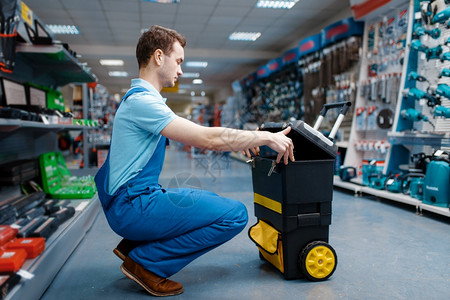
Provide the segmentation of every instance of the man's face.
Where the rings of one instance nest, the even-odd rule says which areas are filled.
[[[184,60],[184,49],[178,41],[173,44],[172,51],[169,55],[164,55],[164,62],[162,70],[162,79],[163,87],[173,87],[179,76],[183,74],[181,67],[181,65]]]

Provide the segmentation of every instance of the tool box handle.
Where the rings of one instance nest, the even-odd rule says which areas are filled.
[[[335,103],[325,104],[320,112],[319,116],[313,128],[317,131],[320,126],[326,114],[329,109],[341,107],[341,110],[339,111],[339,115],[328,137],[329,139],[333,139],[337,132],[337,131],[341,124],[345,115],[348,111],[351,105],[351,101],[347,101],[343,102],[339,102]]]

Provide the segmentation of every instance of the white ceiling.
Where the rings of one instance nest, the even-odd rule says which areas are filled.
[[[30,8],[45,24],[64,24],[75,25],[81,30],[81,36],[55,35],[56,39],[66,43],[81,56],[78,60],[88,63],[99,82],[107,88],[110,93],[118,93],[129,86],[130,79],[138,76],[138,69],[135,57],[135,47],[141,30],[155,24],[175,29],[186,36],[185,61],[196,60],[208,61],[207,69],[198,69],[183,67],[183,72],[200,72],[203,86],[190,88],[204,90],[210,95],[220,89],[230,89],[234,80],[243,78],[271,59],[281,56],[283,52],[292,48],[303,38],[317,33],[326,26],[334,22],[352,16],[348,0],[301,0],[290,10],[279,10],[255,8],[256,0],[182,0],[176,4],[163,4],[130,0],[24,0]],[[229,41],[227,36],[236,31],[254,31],[263,33],[256,42]],[[106,67],[99,64],[99,58],[112,58],[123,59],[126,64],[122,67]],[[110,78],[107,72],[113,70],[126,71],[130,74],[130,78]],[[180,85],[192,84],[192,79],[180,78]]]

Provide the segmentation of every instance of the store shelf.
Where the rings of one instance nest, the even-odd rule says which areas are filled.
[[[368,187],[361,187],[361,192],[383,198],[387,200],[390,200],[406,204],[414,206],[417,208],[422,204],[422,202],[416,199],[406,195],[397,193],[393,193],[385,190],[381,190],[375,189]]]
[[[448,208],[439,207],[421,203],[420,207],[420,211],[424,210],[427,211],[442,215],[448,217],[450,217],[450,209]]]
[[[47,130],[65,130],[63,129],[72,130],[77,130],[81,129],[92,128],[93,127],[89,127],[80,125],[56,124],[45,124],[40,122],[28,121],[13,119],[6,119],[0,118],[0,132],[9,132],[14,131],[20,128],[40,129]]]
[[[394,193],[384,190],[379,190],[375,189],[355,183],[354,179],[357,178],[352,179],[352,182],[345,182],[341,180],[338,176],[334,176],[334,186],[346,189],[352,191],[356,194],[366,194],[376,196],[390,201],[394,201],[402,203],[416,207],[416,211],[420,212],[423,210],[431,212],[445,216],[450,217],[450,209],[431,205],[425,204],[421,201],[406,195],[398,193]],[[355,182],[362,182],[362,180],[358,180]]]
[[[42,254],[35,259],[31,259],[26,261],[22,269],[33,274],[33,278],[29,280],[22,279],[20,283],[16,286],[6,295],[5,300],[20,299],[39,299],[51,283],[58,272],[84,237],[86,233],[91,227],[100,210],[100,203],[97,196],[89,200],[72,200],[72,204],[76,209],[76,215],[61,225],[58,229],[46,242],[46,248]]]
[[[402,132],[391,132],[387,134],[391,144],[399,144],[422,145],[427,145],[439,147],[444,146],[450,146],[450,133],[432,133],[428,134],[424,133]]]
[[[78,82],[92,82],[96,81],[96,76],[86,67],[78,62],[79,61],[61,45],[45,45],[19,44],[16,47],[16,63],[13,74],[7,74],[11,79],[15,79],[21,82],[25,82],[29,81],[38,84],[57,86],[63,86],[69,83]]]
[[[340,176],[334,176],[334,186],[335,186],[353,191],[356,195],[357,194],[361,193],[361,188],[363,188],[359,185],[354,183],[342,181],[339,177]]]

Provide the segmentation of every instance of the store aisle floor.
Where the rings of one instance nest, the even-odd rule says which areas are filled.
[[[196,260],[172,278],[183,283],[186,292],[172,299],[371,299],[446,299],[450,293],[450,221],[432,215],[416,216],[413,207],[395,205],[372,198],[357,198],[345,191],[335,191],[333,202],[333,222],[330,228],[330,243],[337,252],[338,260],[337,270],[328,281],[316,283],[303,280],[286,281],[270,266],[259,259],[257,249],[247,236],[247,229],[256,222],[253,212],[251,174],[248,165],[231,159],[203,156],[188,158],[185,152],[178,151],[173,147],[167,151],[165,166],[160,182],[163,186],[192,186],[211,190],[221,195],[239,200],[246,204],[250,218],[247,228],[232,240]],[[111,231],[101,211],[93,226],[58,274],[53,283],[43,296],[42,300],[67,299],[147,299],[151,297],[141,287],[124,276],[120,270],[121,261],[111,252],[121,238]]]

